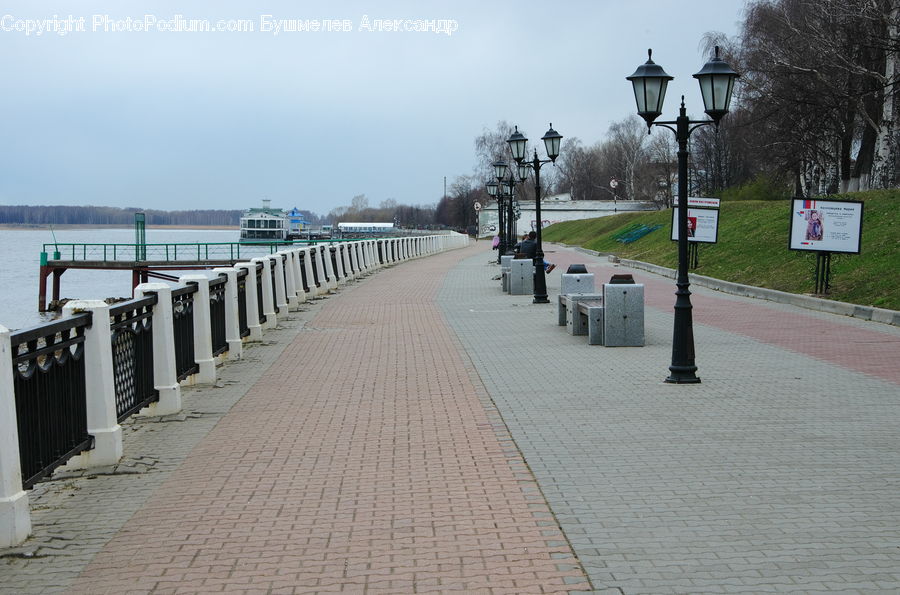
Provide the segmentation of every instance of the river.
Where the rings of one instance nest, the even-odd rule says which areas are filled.
[[[20,329],[36,325],[57,317],[55,313],[39,314],[38,309],[38,289],[40,258],[43,244],[54,243],[54,237],[49,229],[35,230],[16,230],[0,229],[0,320],[0,324],[10,329]],[[100,299],[131,296],[131,271],[80,270],[71,269],[61,276],[60,298]],[[238,242],[239,230],[203,230],[147,229],[146,243],[175,243]],[[134,243],[134,229],[103,229],[71,229],[55,230],[55,242],[62,243]],[[52,292],[52,278],[48,283],[48,301]]]

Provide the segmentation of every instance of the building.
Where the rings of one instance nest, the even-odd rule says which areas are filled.
[[[240,221],[240,241],[244,242],[269,241],[286,241],[288,232],[286,213],[280,209],[271,208],[269,199],[264,199],[262,208],[251,208],[244,212]]]
[[[541,201],[541,209],[542,229],[558,222],[596,218],[631,211],[648,211],[659,210],[654,203],[628,200],[608,201],[597,201],[593,200],[573,201],[568,193],[546,196]],[[493,200],[487,202],[478,214],[478,233],[480,237],[489,237],[499,233],[497,203]],[[515,235],[520,238],[524,234],[536,228],[536,222],[534,201],[521,201],[519,205],[521,214],[515,225]]]

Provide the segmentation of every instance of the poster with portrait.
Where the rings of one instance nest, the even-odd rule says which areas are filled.
[[[707,208],[692,208],[688,207],[688,241],[700,243],[716,243],[717,239],[719,210]],[[678,219],[678,207],[674,207],[672,210],[671,240],[677,241],[679,236],[677,223]]]
[[[789,248],[793,250],[814,251],[858,254],[860,250],[863,213],[863,202],[854,201],[793,199],[792,204],[789,243]]]

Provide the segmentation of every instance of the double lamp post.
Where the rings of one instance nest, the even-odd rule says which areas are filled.
[[[542,245],[542,234],[540,171],[543,164],[555,162],[559,154],[562,136],[552,128],[552,123],[549,129],[542,138],[548,158],[544,160],[539,159],[535,148],[532,161],[526,161],[527,139],[517,128],[507,141],[516,164],[519,181],[524,182],[527,178],[530,170],[534,172],[535,188],[535,212],[536,252],[533,260],[534,276],[533,303],[550,303],[547,295],[545,271],[543,264],[544,256]],[[507,170],[507,163],[501,160],[493,164],[499,185],[495,189],[503,185]],[[502,234],[499,246],[502,255],[506,249],[511,248],[514,235],[511,225],[505,235],[509,245],[505,246]],[[506,184],[510,187],[510,194],[516,182],[511,174]],[[497,192],[491,193],[492,181],[488,186],[488,191],[493,197]],[[501,210],[498,197],[498,210]],[[501,220],[501,231],[503,226]]]
[[[706,114],[712,119],[696,121],[688,119],[683,96],[678,118],[673,121],[654,121],[660,116],[668,82],[674,79],[652,60],[652,50],[648,50],[648,60],[626,79],[632,82],[638,113],[647,122],[648,130],[654,125],[666,128],[675,133],[678,145],[678,270],[676,282],[677,287],[674,317],[672,359],[666,383],[700,383],[696,371],[688,270],[688,141],[691,133],[698,128],[712,124],[717,127],[720,120],[728,112],[735,79],[739,76],[730,66],[719,57],[719,48],[715,47],[715,56],[697,73],[693,75],[699,81]]]

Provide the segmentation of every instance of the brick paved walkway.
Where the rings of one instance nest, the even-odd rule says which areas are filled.
[[[329,301],[236,406],[225,416],[145,505],[99,553],[74,585],[74,593],[141,591],[189,593],[250,590],[275,593],[343,591],[375,593],[440,592],[543,593],[588,587],[565,541],[527,471],[496,416],[486,409],[484,390],[470,376],[458,346],[432,299],[446,272],[463,254],[456,252],[407,263],[376,275]]]

